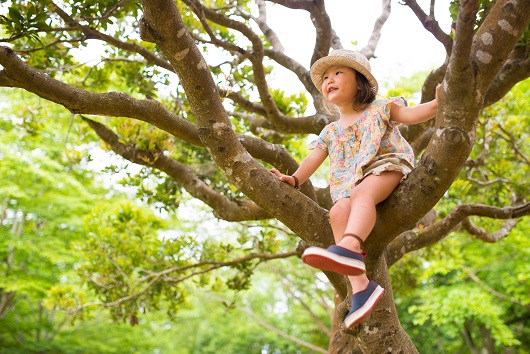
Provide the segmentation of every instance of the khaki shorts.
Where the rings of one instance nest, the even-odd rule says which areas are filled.
[[[360,183],[365,177],[371,174],[378,175],[384,172],[389,171],[397,171],[402,172],[403,176],[401,182],[405,179],[412,170],[413,168],[408,161],[398,158],[386,158],[379,160],[368,166],[363,170],[363,178],[356,182],[356,185]]]

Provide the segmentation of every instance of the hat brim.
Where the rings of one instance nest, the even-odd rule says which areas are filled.
[[[312,66],[310,70],[310,75],[312,80],[314,84],[321,93],[322,91],[323,75],[328,69],[334,66],[344,66],[352,68],[360,73],[367,78],[368,81],[373,88],[376,95],[378,91],[378,85],[377,81],[370,71],[368,70],[362,65],[352,58],[344,56],[331,56],[324,57],[316,61]]]

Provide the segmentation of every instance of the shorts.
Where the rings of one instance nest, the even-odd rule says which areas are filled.
[[[362,178],[355,183],[357,185],[362,182],[363,179],[370,174],[379,175],[383,172],[390,171],[397,171],[402,172],[403,176],[401,180],[402,181],[406,178],[413,168],[408,161],[398,158],[384,158],[379,160],[368,166],[363,169],[363,174]]]

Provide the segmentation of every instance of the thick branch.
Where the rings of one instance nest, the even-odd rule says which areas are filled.
[[[498,101],[508,93],[515,84],[530,77],[530,57],[528,53],[528,49],[524,47],[515,47],[507,60],[493,81],[489,88],[485,97],[484,106],[488,106]]]
[[[416,250],[430,246],[441,240],[454,230],[467,218],[472,215],[497,219],[516,219],[530,214],[530,202],[520,205],[501,208],[478,204],[472,204],[460,205],[454,208],[449,215],[442,220],[421,230],[412,230],[403,233],[393,240],[387,247],[385,252],[388,264],[392,265],[400,259],[406,254]],[[486,236],[483,241],[492,242]],[[505,232],[503,229],[499,235]],[[510,221],[507,225],[511,225]]]
[[[334,33],[329,16],[326,11],[325,6],[325,0],[314,0],[309,3],[313,6],[309,9],[311,16],[311,21],[313,22],[316,32],[316,39],[312,57],[310,63],[311,65],[317,60],[324,56],[328,55]]]
[[[100,93],[94,93],[79,89],[54,79],[38,70],[28,66],[9,48],[0,46],[0,64],[5,67],[0,76],[0,86],[15,87],[22,88],[48,100],[62,105],[73,113],[135,118],[152,124],[179,138],[196,145],[201,145],[195,125],[180,118],[167,110],[157,101],[152,99],[138,100],[120,92]]]
[[[488,88],[494,79],[499,73],[499,71],[521,37],[522,33],[526,30],[530,21],[530,1],[522,1],[500,0],[493,3],[493,7],[475,35],[472,50],[473,56],[473,62],[478,72],[477,77],[478,82],[482,83],[484,88]],[[528,52],[524,57],[516,56],[523,60],[528,60]],[[512,82],[513,78],[509,80]]]
[[[457,20],[454,41],[448,65],[446,79],[446,86],[444,90],[452,89],[449,93],[447,98],[451,100],[464,98],[469,96],[470,87],[476,88],[475,78],[475,74],[471,66],[470,56],[471,54],[471,46],[473,38],[476,15],[478,10],[478,0],[466,0],[461,2],[460,9]],[[460,101],[458,105],[463,105]],[[466,84],[462,85],[463,80]],[[479,101],[478,97],[474,100]]]
[[[270,215],[251,201],[245,200],[238,200],[232,201],[212,189],[205,183],[197,177],[193,171],[185,165],[178,162],[168,157],[161,152],[144,151],[137,149],[133,146],[121,143],[119,137],[102,124],[94,121],[87,118],[83,118],[102,140],[106,142],[111,148],[115,152],[131,162],[141,165],[155,168],[164,172],[168,175],[186,190],[192,196],[202,201],[213,209],[214,215],[219,218],[229,221],[239,221],[269,219]]]

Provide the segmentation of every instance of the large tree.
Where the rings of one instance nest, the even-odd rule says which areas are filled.
[[[1,20],[5,32],[0,49],[0,86],[23,89],[65,107],[75,115],[77,124],[88,124],[108,147],[126,159],[152,170],[166,193],[184,190],[209,206],[216,217],[227,221],[279,220],[301,239],[299,251],[308,245],[327,246],[333,242],[328,213],[330,201],[328,188],[315,188],[309,181],[298,191],[278,181],[268,170],[272,165],[285,173],[293,173],[299,165],[288,149],[296,150],[291,139],[318,132],[337,117],[325,110],[320,93],[310,81],[308,69],[312,63],[342,45],[333,28],[323,0],[276,0],[271,3],[309,13],[316,32],[312,56],[303,64],[285,54],[280,40],[267,23],[267,4],[264,0],[248,1],[147,0],[91,1],[66,0],[61,2],[45,1],[11,1]],[[366,244],[368,274],[387,289],[383,299],[367,320],[353,330],[343,331],[340,327],[348,307],[348,283],[342,275],[326,274],[339,296],[329,352],[350,352],[356,344],[365,353],[399,352],[410,353],[418,352],[398,320],[388,269],[406,254],[434,244],[460,226],[483,241],[493,242],[506,235],[519,218],[530,213],[527,188],[512,188],[510,198],[501,199],[504,205],[460,204],[426,226],[415,228],[419,220],[431,212],[463,168],[479,168],[485,159],[469,157],[475,142],[480,111],[502,98],[516,84],[530,75],[529,40],[530,2],[509,0],[485,1],[453,1],[451,7],[454,17],[450,33],[445,33],[436,22],[433,0],[428,14],[416,2],[405,0],[420,22],[445,48],[446,60],[428,75],[422,87],[422,101],[432,100],[437,83],[442,85],[436,119],[424,124],[402,128],[403,133],[413,146],[418,156],[417,166],[411,174],[378,209],[378,221]],[[265,63],[273,63],[293,72],[311,97],[315,114],[305,116],[305,96],[287,97],[282,91],[269,86],[267,76],[273,68]],[[91,66],[78,64],[73,50],[86,46],[90,39],[101,42],[105,49],[102,61]],[[376,21],[371,39],[361,51],[373,59],[383,25],[390,14],[390,1],[383,1],[383,12]],[[472,222],[471,216],[508,220],[498,232],[490,233]],[[178,268],[169,268],[148,279],[150,287],[167,280]],[[169,208],[178,204],[174,198],[150,196]],[[517,156],[528,164],[514,137],[512,146]],[[242,260],[275,258],[265,254],[252,254]],[[142,292],[113,300],[116,305],[146,292]],[[178,88],[169,85],[177,75]]]

